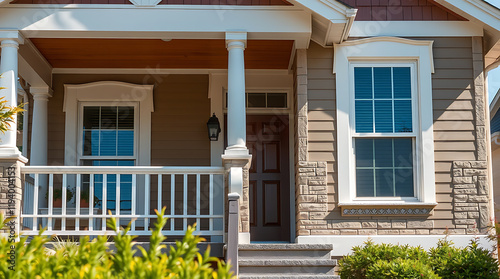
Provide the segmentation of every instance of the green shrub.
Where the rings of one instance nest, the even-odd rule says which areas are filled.
[[[435,272],[437,274],[444,278],[455,278],[459,279],[464,278],[477,278],[488,279],[499,278],[498,273],[498,261],[492,257],[491,253],[487,250],[479,247],[477,242],[473,241],[466,247],[462,249],[452,246],[453,242],[442,240],[438,242],[437,247],[430,249],[431,260],[430,264]]]
[[[353,248],[353,254],[344,257],[339,263],[341,279],[350,279],[367,278],[366,274],[369,267],[370,267],[380,260],[385,261],[392,261],[396,259],[407,259],[420,260],[426,262],[428,257],[427,253],[421,247],[413,247],[406,245],[401,246],[389,244],[375,244],[370,240],[365,243],[365,246],[357,246]]]
[[[499,278],[498,273],[498,263],[487,250],[479,247],[477,242],[473,241],[465,248],[460,248],[454,247],[452,242],[444,240],[440,240],[436,248],[432,248],[428,253],[419,247],[411,247],[407,245],[400,246],[389,244],[375,244],[371,241],[366,242],[363,246],[357,246],[353,248],[353,254],[344,257],[339,263],[341,279],[386,278],[439,278],[448,279],[477,278],[486,279]]]
[[[366,274],[367,278],[374,279],[396,279],[400,278],[411,279],[436,279],[441,278],[434,273],[431,267],[424,262],[413,259],[403,259],[399,258],[392,261],[388,261],[380,260],[375,263],[368,269]]]
[[[137,247],[143,256],[134,256],[138,250],[134,246],[134,237],[126,234],[130,229],[130,225],[124,229],[119,228],[115,219],[108,220],[108,226],[118,234],[114,237],[116,252],[109,251],[107,244],[107,237],[101,236],[91,241],[87,237],[81,238],[79,245],[67,244],[60,244],[54,249],[44,248],[51,238],[42,236],[35,236],[27,243],[27,237],[22,237],[18,243],[9,243],[8,238],[0,238],[0,278],[66,278],[70,279],[77,278],[111,278],[205,278],[231,278],[230,267],[218,259],[209,256],[209,248],[202,256],[198,251],[197,244],[204,240],[200,237],[193,235],[195,228],[189,227],[182,241],[177,241],[175,247],[171,246],[169,253],[165,253],[166,246],[160,243],[166,239],[161,233],[161,229],[165,226],[167,219],[163,217],[165,209],[160,213],[156,212],[158,217],[150,238],[150,247],[147,251],[141,247]],[[15,251],[16,258],[13,271],[8,263],[12,244]],[[0,214],[0,226],[4,227],[6,222]],[[212,264],[217,264],[217,270],[212,269]]]

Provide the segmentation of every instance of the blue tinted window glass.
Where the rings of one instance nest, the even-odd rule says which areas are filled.
[[[374,185],[373,170],[371,169],[357,169],[356,172],[356,178],[357,186],[356,191],[357,197],[373,197],[374,195]]]
[[[394,97],[395,98],[411,98],[411,74],[410,67],[394,67],[393,70]]]
[[[393,169],[391,168],[384,168],[382,169],[377,169],[375,170],[376,189],[376,196],[379,197],[389,197],[394,196],[394,183],[393,178],[394,180]]]
[[[386,101],[376,100],[375,103],[375,132],[380,133],[389,132],[387,133],[392,133],[393,131],[392,104],[392,101]]]
[[[371,99],[373,98],[372,93],[372,68],[370,67],[355,67],[354,69],[355,91],[355,98],[358,99]]]
[[[412,127],[412,109],[411,100],[395,100],[394,103],[394,108],[395,128],[395,132],[413,132]]]
[[[357,197],[414,197],[413,166],[413,140],[410,138],[377,138],[373,139],[365,138],[355,138],[356,173]],[[375,165],[369,162],[370,157],[374,159]],[[367,147],[371,144],[373,148]]]
[[[117,145],[118,151],[118,156],[133,156],[134,152],[134,131],[122,130],[118,130],[118,147]]]
[[[375,153],[375,167],[393,167],[393,150],[392,146],[393,142],[392,139],[375,139],[374,141]]]
[[[406,169],[395,169],[395,174],[396,196],[407,197],[413,197],[414,195],[414,187],[413,185],[414,181],[413,174],[413,170],[412,168],[408,168]]]
[[[404,167],[409,168],[413,168],[413,143],[412,139],[408,138],[401,138],[399,139],[394,139],[394,153],[395,167],[403,168]]]
[[[373,68],[374,74],[374,96],[375,98],[388,99],[392,98],[392,91],[391,68],[389,67],[375,67]]]
[[[361,101],[357,100],[359,101],[355,101],[355,118],[356,132],[361,133],[369,133],[373,132],[373,114],[372,101]]]
[[[373,167],[373,139],[368,139],[359,138],[355,139],[355,151],[356,163],[356,167]]]
[[[116,130],[101,130],[100,135],[100,156],[116,156]]]

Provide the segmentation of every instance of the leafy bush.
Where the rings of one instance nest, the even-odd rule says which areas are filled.
[[[492,257],[490,252],[485,249],[479,247],[477,242],[473,241],[466,248],[460,249],[453,246],[451,242],[442,240],[438,242],[437,247],[430,250],[431,259],[430,264],[435,272],[437,274],[444,278],[479,278],[488,279],[499,278],[498,273],[498,261]]]
[[[367,270],[380,260],[385,261],[392,261],[396,259],[409,259],[427,261],[428,256],[426,252],[419,247],[412,247],[408,245],[401,246],[389,244],[375,244],[370,240],[365,243],[364,247],[358,246],[354,247],[352,254],[343,258],[339,263],[341,278],[350,279],[367,278]]]
[[[119,228],[115,219],[108,220],[108,226],[118,234],[114,238],[116,253],[108,250],[106,236],[101,236],[89,242],[89,237],[83,237],[78,245],[68,244],[59,244],[54,250],[44,248],[51,238],[42,236],[35,236],[27,243],[27,237],[22,237],[18,243],[9,243],[8,238],[0,238],[0,270],[0,278],[89,278],[201,278],[231,278],[230,267],[218,259],[209,256],[209,248],[202,256],[198,251],[197,244],[204,240],[200,237],[193,235],[195,228],[189,227],[182,241],[176,241],[175,246],[171,246],[169,253],[164,253],[167,247],[160,243],[166,239],[161,232],[167,221],[163,216],[165,209],[160,213],[156,212],[158,218],[150,238],[150,247],[147,251],[141,247],[137,247],[143,256],[134,256],[137,251],[134,246],[134,237],[126,234],[130,229],[130,225],[124,229]],[[10,256],[11,247],[15,252],[15,267],[10,270],[10,264],[6,264]],[[0,227],[4,227],[6,222],[0,214]],[[212,269],[212,264],[217,264],[217,270]]]
[[[436,279],[441,278],[435,274],[430,266],[421,261],[413,259],[403,259],[399,258],[392,261],[379,260],[369,268],[366,274],[367,278],[376,279],[396,279],[400,278],[411,279]]]
[[[375,244],[371,241],[366,242],[364,246],[357,246],[353,248],[353,254],[344,257],[339,263],[341,279],[384,278],[441,278],[445,279],[450,278],[480,278],[484,279],[499,278],[498,273],[498,263],[487,250],[479,247],[477,242],[473,241],[465,248],[456,248],[451,241],[440,240],[436,248],[432,248],[428,253],[419,247],[411,247],[407,245],[400,246],[389,244]]]

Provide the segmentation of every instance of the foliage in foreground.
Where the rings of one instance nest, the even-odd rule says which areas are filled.
[[[62,245],[59,243],[55,249],[44,248],[51,238],[42,236],[34,236],[28,244],[27,237],[22,237],[18,243],[9,243],[8,238],[0,238],[0,278],[89,278],[211,278],[232,278],[228,265],[218,259],[209,256],[209,248],[202,256],[198,251],[197,244],[204,240],[200,237],[193,235],[195,228],[189,227],[182,241],[176,241],[175,246],[171,246],[169,253],[165,253],[166,247],[160,243],[166,239],[161,232],[167,221],[163,216],[165,209],[160,213],[156,212],[158,219],[152,230],[149,251],[141,247],[134,248],[134,236],[127,235],[131,225],[124,229],[120,229],[115,219],[108,220],[108,226],[118,234],[114,237],[116,252],[109,251],[107,247],[107,236],[101,236],[91,241],[86,237],[82,238],[79,244]],[[15,264],[13,269],[8,261],[11,248],[15,251]],[[6,222],[0,214],[0,226],[4,227]],[[143,256],[133,256],[139,251]],[[212,269],[213,264],[217,266],[217,270]]]
[[[478,242],[472,241],[466,248],[460,248],[454,247],[452,241],[440,240],[436,247],[427,252],[420,247],[412,247],[407,245],[375,244],[371,241],[367,241],[364,246],[357,246],[353,248],[353,253],[345,257],[339,262],[341,279],[356,279],[369,278],[373,279],[392,278],[426,278],[430,279],[439,278],[445,279],[450,278],[464,279],[467,278],[498,279],[498,261],[494,259],[489,251],[478,246]]]

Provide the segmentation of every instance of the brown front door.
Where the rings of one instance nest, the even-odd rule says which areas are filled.
[[[289,160],[289,138],[288,116],[284,115],[247,115],[247,145],[252,156],[252,162],[250,172],[250,187],[249,191],[250,205],[250,232],[252,241],[290,241],[290,183]]]

